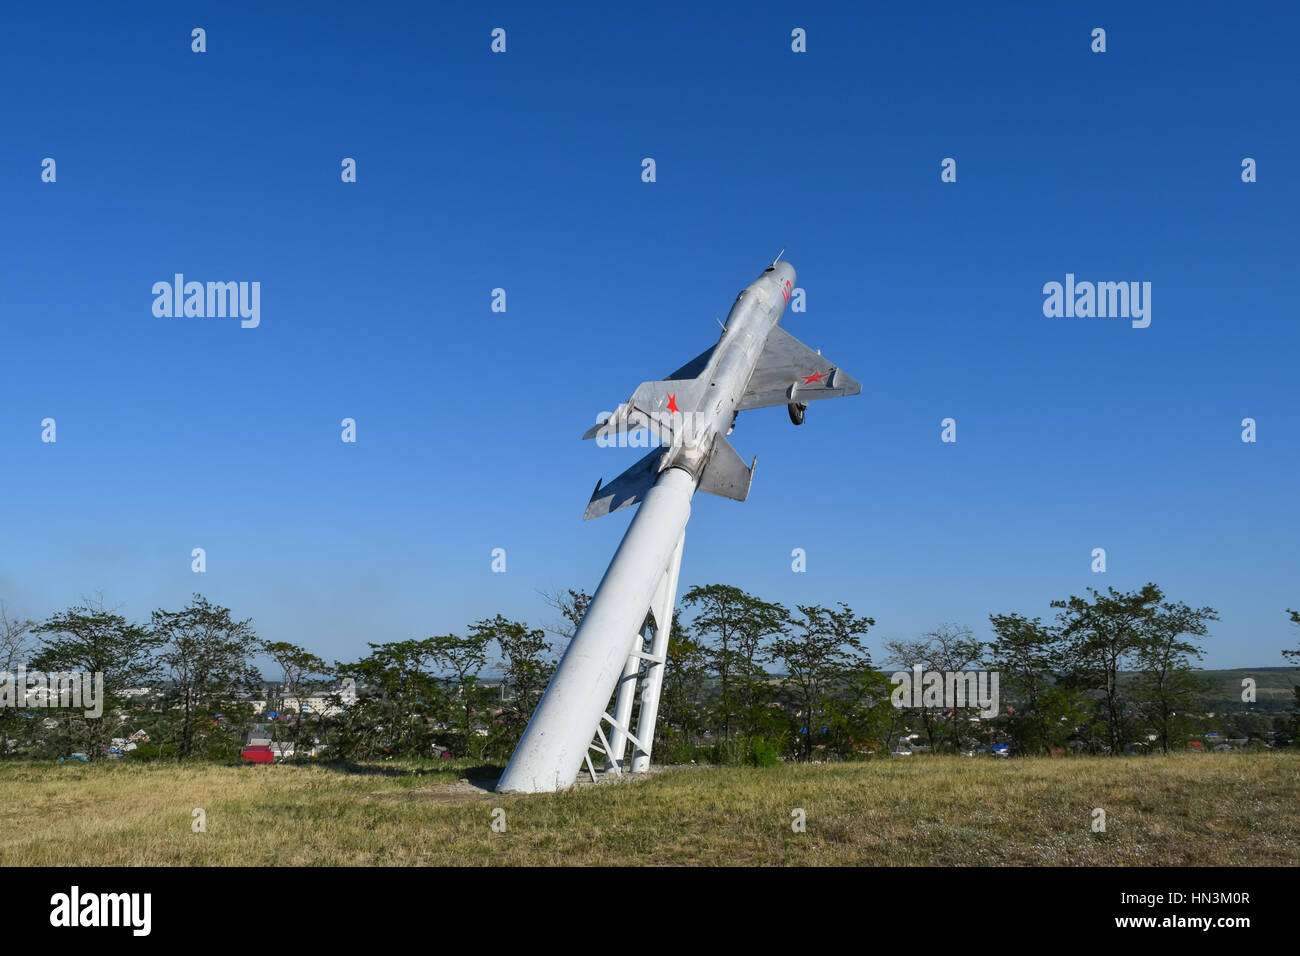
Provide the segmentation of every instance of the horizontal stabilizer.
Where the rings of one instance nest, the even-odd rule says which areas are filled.
[[[697,490],[743,502],[747,499],[752,480],[756,456],[748,467],[725,436],[718,435],[698,486]]]
[[[660,459],[664,453],[663,449],[656,448],[606,485],[598,484],[592,495],[584,515],[584,521],[600,517],[641,501],[658,478]]]
[[[696,422],[695,413],[703,401],[708,384],[699,378],[643,382],[627,402],[620,405],[613,415],[589,429],[584,435],[584,439],[601,437],[606,440],[615,440],[619,434],[646,429],[663,444],[688,443],[695,437],[689,430]]]
[[[599,421],[585,432],[582,439],[602,438],[607,441],[616,442],[620,433],[625,434],[648,427],[649,421],[642,414],[621,404],[613,414]]]
[[[630,405],[648,415],[668,419],[680,412],[695,411],[701,402],[706,385],[700,378],[642,382],[629,401]]]

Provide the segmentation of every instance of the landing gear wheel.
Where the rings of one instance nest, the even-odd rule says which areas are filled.
[[[807,403],[789,403],[787,407],[790,419],[795,426],[803,424]]]

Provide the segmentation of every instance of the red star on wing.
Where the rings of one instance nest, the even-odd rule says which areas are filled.
[[[667,407],[671,414],[679,412],[675,399],[675,394],[668,394],[668,403]]]
[[[802,383],[806,385],[820,382],[822,379],[826,377],[828,373],[820,373],[816,372],[808,376],[805,376]]]

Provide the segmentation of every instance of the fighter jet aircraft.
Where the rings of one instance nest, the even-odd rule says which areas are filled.
[[[718,342],[663,380],[644,382],[611,417],[590,429],[583,437],[605,439],[643,429],[661,444],[608,484],[598,483],[583,518],[597,518],[641,501],[660,473],[671,467],[684,468],[698,479],[697,490],[741,501],[747,498],[757,458],[747,467],[727,438],[740,411],[786,404],[792,424],[802,425],[809,402],[821,399],[860,394],[862,384],[782,329],[778,323],[795,287],[795,269],[779,257],[752,283],[741,291],[730,311]]]

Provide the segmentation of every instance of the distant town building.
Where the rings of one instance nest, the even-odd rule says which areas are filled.
[[[336,690],[324,690],[301,696],[291,695],[283,697],[282,710],[286,712],[330,716],[334,716],[356,702],[355,684],[347,682]]]

